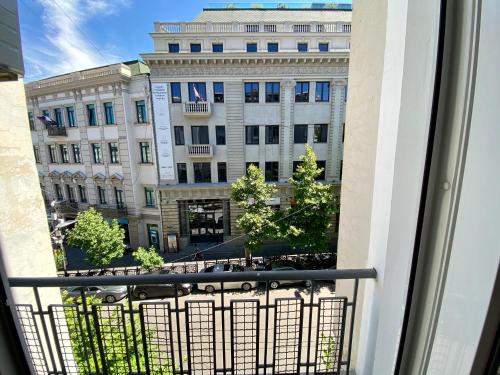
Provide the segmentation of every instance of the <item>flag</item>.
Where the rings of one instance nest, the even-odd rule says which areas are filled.
[[[48,126],[57,125],[57,122],[51,119],[50,117],[46,115],[41,115],[43,116],[37,116],[38,119],[46,126]]]
[[[204,99],[200,94],[197,89],[195,85],[193,85],[193,89],[196,100],[197,101],[204,101]]]

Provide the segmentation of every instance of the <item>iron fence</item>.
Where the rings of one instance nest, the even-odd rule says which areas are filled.
[[[375,269],[356,269],[352,270],[327,270],[168,274],[127,276],[104,276],[98,279],[100,285],[115,286],[126,286],[126,297],[120,303],[103,303],[85,296],[84,287],[94,287],[97,279],[93,277],[65,278],[9,278],[11,288],[28,288],[32,290],[35,303],[17,305],[18,316],[33,364],[38,374],[278,374],[339,374],[344,371],[349,372],[353,331],[359,280],[377,277]],[[177,291],[177,285],[199,282],[220,283],[221,290],[211,294],[200,292],[181,297],[177,295],[160,301],[137,302],[133,300],[133,287],[137,285],[173,284]],[[45,288],[81,286],[79,303],[46,304],[40,297]],[[352,279],[353,290],[350,296],[335,295],[330,284],[324,284],[323,280]],[[252,292],[237,291],[237,295],[230,295],[224,285],[246,282],[260,282],[259,287]],[[292,287],[280,290],[271,290],[270,285],[273,280],[303,281],[309,279],[308,287]]]

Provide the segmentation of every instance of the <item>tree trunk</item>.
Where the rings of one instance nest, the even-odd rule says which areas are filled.
[[[251,251],[246,245],[244,248],[245,254],[245,259],[247,268],[248,267],[252,266],[251,257]]]

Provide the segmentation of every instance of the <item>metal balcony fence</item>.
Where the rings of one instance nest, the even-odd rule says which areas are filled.
[[[319,374],[340,374],[342,370],[348,373],[351,359],[351,350],[359,280],[377,277],[374,268],[348,270],[279,271],[113,276],[69,278],[9,278],[11,288],[29,288],[33,290],[35,304],[16,305],[25,340],[37,374]],[[80,303],[48,304],[41,299],[43,289],[74,286],[91,287],[97,284],[111,286],[126,286],[126,298],[120,303],[104,303],[86,298],[82,288]],[[199,293],[184,297],[176,296],[159,301],[137,302],[132,299],[132,286],[141,285],[172,284],[176,287],[184,283],[220,283],[221,290],[211,294]],[[353,279],[353,287],[351,296],[327,295],[319,294],[323,280]],[[232,282],[255,282],[262,283],[251,296],[242,291],[230,296],[224,286]],[[270,290],[272,280],[309,280],[309,286],[300,293],[297,288]]]

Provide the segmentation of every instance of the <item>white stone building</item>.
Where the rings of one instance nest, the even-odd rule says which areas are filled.
[[[116,218],[126,231],[126,240],[133,247],[155,245],[162,248],[161,223],[156,194],[157,174],[155,159],[153,129],[151,121],[148,69],[142,62],[132,61],[62,75],[25,84],[29,119],[33,145],[41,186],[46,202],[59,201],[59,209],[65,218],[74,218],[78,212],[92,206],[109,219]],[[58,124],[47,126],[36,117],[46,114]]]
[[[154,107],[160,171],[159,187],[164,235],[179,235],[181,248],[190,242],[219,242],[239,233],[235,225],[238,209],[229,199],[231,183],[244,174],[249,163],[255,163],[264,171],[267,180],[279,185],[279,195],[272,203],[285,207],[291,205],[291,191],[288,182],[307,143],[311,145],[324,172],[323,180],[327,183],[340,184],[342,172],[343,132],[350,44],[351,11],[332,9],[205,9],[191,22],[171,23],[155,22],[153,34],[154,52],[141,55],[150,68],[153,87]]]

